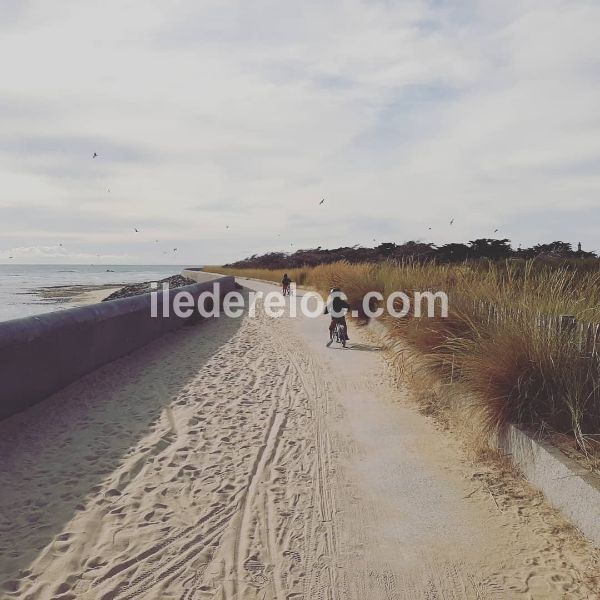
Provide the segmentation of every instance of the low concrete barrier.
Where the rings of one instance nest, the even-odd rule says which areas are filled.
[[[202,283],[223,277],[223,275],[206,272],[202,270],[202,267],[189,267],[182,270],[181,275],[198,283]]]
[[[510,424],[500,440],[501,449],[511,456],[512,461],[518,466],[528,481],[541,490],[553,506],[559,510],[585,535],[594,543],[600,547],[600,479],[585,469],[558,449],[541,440],[535,439],[534,435]]]
[[[84,375],[103,365],[127,354],[167,333],[184,325],[191,318],[179,318],[172,310],[174,294],[181,291],[188,291],[196,302],[202,292],[213,290],[216,283],[220,297],[235,289],[234,277],[219,277],[212,281],[171,289],[168,294],[169,316],[163,317],[163,293],[157,295],[158,318],[151,317],[151,294],[147,294],[39,315],[0,323],[0,419],[5,418],[40,401]],[[206,300],[205,309],[210,310],[210,300]]]

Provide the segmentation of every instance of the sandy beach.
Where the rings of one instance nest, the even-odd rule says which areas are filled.
[[[0,597],[9,599],[191,599],[252,600],[495,598],[594,598],[599,593],[592,580],[597,573],[598,552],[518,477],[498,474],[493,466],[472,464],[451,432],[442,431],[412,406],[408,387],[397,384],[386,362],[381,342],[366,330],[351,326],[349,348],[326,347],[328,317],[269,318],[259,310],[256,317],[214,319],[173,333],[89,375],[27,411],[0,422]],[[267,291],[275,288],[266,283],[242,281],[249,288]]]
[[[50,303],[73,304],[78,304],[83,305],[101,301],[111,293],[121,288],[118,286],[105,284],[103,285],[67,285],[43,287],[32,290],[38,297]]]
[[[113,293],[122,288],[112,286],[114,287],[103,287],[99,289],[86,290],[78,292],[70,301],[70,303],[81,306],[92,304],[100,302]]]

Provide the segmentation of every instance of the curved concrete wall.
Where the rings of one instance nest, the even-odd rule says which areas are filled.
[[[182,270],[181,275],[190,279],[198,283],[202,283],[219,278],[223,277],[223,275],[211,273],[203,271],[202,267],[189,267]]]
[[[158,318],[151,317],[151,294],[147,294],[0,323],[0,419],[5,418],[40,401],[94,369],[125,355],[159,337],[184,325],[188,318],[177,317],[172,310],[174,294],[181,291],[188,291],[196,301],[202,292],[215,290],[221,297],[234,289],[234,277],[221,277],[212,281],[169,290],[169,317],[162,317],[163,293],[158,294]]]

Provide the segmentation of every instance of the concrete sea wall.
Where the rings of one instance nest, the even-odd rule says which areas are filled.
[[[161,292],[157,297],[158,317],[151,317],[151,294],[147,294],[9,321],[0,323],[0,420],[25,409],[95,369],[131,352],[169,332],[174,331],[196,316],[185,318],[179,317],[170,309],[168,317],[163,317],[162,303],[164,298]],[[202,292],[216,289],[221,297],[234,289],[234,277],[219,277],[213,280],[169,290],[168,301],[171,309],[174,295],[185,289],[196,301]]]

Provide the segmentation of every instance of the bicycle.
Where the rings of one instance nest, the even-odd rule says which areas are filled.
[[[341,323],[336,323],[333,332],[333,341],[337,343],[341,343],[344,348],[346,347],[346,327]]]
[[[291,296],[291,286],[289,285],[285,286],[283,286],[283,288],[282,292],[283,296]]]

